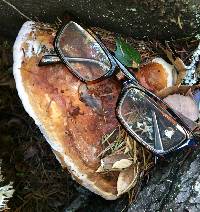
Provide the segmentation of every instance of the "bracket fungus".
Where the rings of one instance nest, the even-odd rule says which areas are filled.
[[[18,93],[24,107],[28,114],[32,117],[49,144],[56,157],[64,169],[68,169],[74,179],[86,188],[108,200],[113,200],[117,198],[122,194],[135,186],[137,181],[137,177],[140,173],[135,174],[129,179],[123,185],[124,174],[133,170],[140,165],[147,169],[152,165],[151,154],[139,146],[137,150],[136,145],[124,130],[120,130],[120,139],[118,135],[106,146],[101,140],[111,132],[118,131],[119,125],[115,113],[116,102],[120,92],[120,84],[115,77],[90,85],[86,85],[75,77],[62,63],[48,66],[37,66],[43,55],[53,51],[53,42],[55,35],[55,30],[48,25],[27,21],[22,27],[15,41],[13,53],[14,59],[13,72]],[[123,149],[123,153],[118,159],[109,164],[105,164],[104,153],[109,152],[110,144],[113,149],[119,150]],[[138,151],[147,159],[140,157]],[[119,145],[116,145],[116,139]],[[105,166],[101,167],[102,163]],[[111,170],[107,171],[108,167]]]

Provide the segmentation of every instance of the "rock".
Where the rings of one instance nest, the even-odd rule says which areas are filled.
[[[46,1],[35,0],[34,2],[30,0],[9,0],[9,2],[27,16],[34,20],[54,23],[58,20],[57,17],[62,18],[68,12],[69,12],[82,21],[86,22],[90,25],[94,25],[102,27],[111,31],[116,31],[141,39],[145,37],[160,39],[165,39],[187,37],[194,35],[196,35],[200,27],[200,9],[199,0],[171,0],[167,1],[161,0],[128,0],[124,1],[118,0],[113,0],[109,1],[103,0],[95,1],[97,0],[62,0],[56,1],[52,0]],[[0,3],[0,19],[1,33],[7,36],[14,37],[23,23],[26,19],[10,6],[6,2],[6,0],[2,0]]]
[[[180,153],[169,162],[169,164],[165,165],[163,163],[158,166],[147,186],[141,191],[136,202],[132,204],[129,208],[128,212],[131,212],[138,211],[136,212],[145,211],[151,212],[156,211],[173,211],[180,212],[184,211],[195,212],[200,211],[200,176],[199,172],[200,168],[200,153],[198,150],[191,152],[189,156],[185,157],[187,154],[188,150],[186,150],[182,153]]]

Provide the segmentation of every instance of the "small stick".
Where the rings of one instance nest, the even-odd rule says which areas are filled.
[[[23,13],[17,8],[15,8],[17,7],[13,5],[9,2],[5,0],[0,0],[2,1],[11,7],[20,14],[20,15],[29,20],[32,21],[30,18]]]

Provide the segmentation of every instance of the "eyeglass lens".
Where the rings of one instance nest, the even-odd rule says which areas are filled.
[[[152,99],[147,96],[144,92],[136,88],[130,88],[125,94],[121,101],[122,101],[120,105],[119,109],[123,122],[131,133],[153,148],[159,150],[165,151],[169,150],[182,142],[186,137],[184,129],[165,111],[160,108],[156,107]],[[156,145],[156,139],[160,137],[161,145]]]
[[[111,65],[110,61],[108,57],[97,41],[85,30],[77,24],[73,22],[69,22],[62,31],[58,39],[58,48],[63,58],[68,64],[76,75],[87,81],[95,80],[101,77],[107,73],[111,69]]]

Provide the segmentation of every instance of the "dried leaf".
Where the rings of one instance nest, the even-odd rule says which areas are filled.
[[[130,151],[128,146],[126,146],[124,152],[124,154],[126,154]]]
[[[160,97],[160,98],[164,98],[171,94],[171,95],[177,93],[184,95],[187,95],[189,90],[193,91],[192,92],[192,94],[195,90],[200,89],[200,85],[195,85],[191,86],[185,85],[182,85],[178,86],[174,86],[164,89],[163,90],[156,93],[156,95]]]
[[[113,154],[105,157],[106,158],[101,159],[101,165],[98,169],[97,172],[112,171],[117,171],[117,168],[113,168],[113,165],[117,162],[122,160],[125,159],[127,160],[129,158],[128,155],[126,155],[122,153],[115,153],[117,154]]]
[[[180,86],[173,86],[165,89],[155,94],[158,96],[163,99],[164,98],[170,95],[176,94],[180,94],[184,96],[188,96],[194,100],[196,103],[198,108],[198,98],[195,94],[199,89],[199,85],[195,85],[191,86],[182,85]],[[176,111],[176,112],[184,121],[188,126],[191,130],[192,129],[196,127],[196,123],[190,119],[184,116],[180,112]],[[185,107],[188,108],[188,107],[189,106]]]
[[[172,64],[174,64],[174,59],[172,51],[168,49],[163,49],[165,48],[161,47],[162,50],[166,55]]]
[[[133,60],[132,62],[132,66],[130,67],[134,68],[138,68],[139,64]]]
[[[117,183],[117,190],[118,194],[117,195],[119,196],[128,191],[136,185],[137,181],[139,178],[139,170],[138,165],[134,166],[131,166],[128,168],[120,172]]]
[[[98,173],[105,172],[106,170],[101,166],[95,171]]]
[[[178,75],[175,85],[177,85],[181,84],[182,80],[185,78],[186,74],[186,69],[185,65],[181,59],[177,57],[175,61],[174,60],[174,65],[178,73]]]
[[[170,95],[163,99],[168,105],[176,111],[177,111],[193,121],[197,120],[199,115],[199,112],[198,107],[195,101],[189,96],[185,96],[178,94],[172,94],[174,95]]]
[[[177,92],[179,88],[178,86],[173,86],[166,88],[160,91],[156,92],[156,95],[160,97],[160,98],[164,98],[168,96],[169,94],[173,94]]]
[[[132,161],[128,159],[122,159],[118,161],[113,164],[112,169],[116,169],[121,170],[127,168],[132,165],[133,161]]]
[[[164,52],[167,56],[170,61],[174,66],[176,69],[178,73],[177,79],[175,85],[177,85],[181,84],[182,80],[185,78],[186,74],[186,69],[185,65],[182,60],[178,57],[176,57],[175,61],[173,55],[173,54],[171,50],[169,49],[165,49],[161,47]]]

